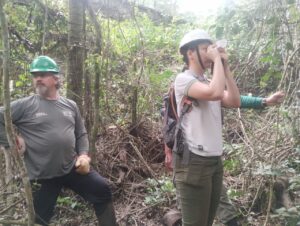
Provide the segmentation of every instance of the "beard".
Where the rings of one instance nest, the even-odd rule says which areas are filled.
[[[41,96],[43,97],[47,97],[49,89],[48,91],[48,87],[44,86],[45,85],[37,84],[35,90],[36,88],[36,93]]]

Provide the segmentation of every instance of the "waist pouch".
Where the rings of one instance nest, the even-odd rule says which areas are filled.
[[[175,167],[176,158],[181,158],[182,162],[182,164],[187,165],[189,161],[189,154],[190,152],[189,147],[186,141],[184,132],[183,132],[181,128],[179,128],[176,135],[175,139],[174,148],[173,146],[173,151],[175,154],[173,160],[173,166]]]

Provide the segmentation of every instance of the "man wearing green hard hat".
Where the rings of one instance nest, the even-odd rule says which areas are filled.
[[[48,225],[53,214],[58,195],[63,187],[69,188],[78,194],[93,205],[96,215],[101,226],[113,226],[117,225],[112,201],[112,195],[109,187],[105,179],[94,170],[90,169],[89,144],[86,130],[78,108],[75,102],[59,95],[60,79],[59,68],[56,62],[51,58],[47,56],[39,56],[33,60],[30,66],[30,71],[33,77],[33,84],[36,91],[36,94],[11,102],[11,112],[13,124],[17,127],[19,135],[17,144],[24,155],[25,163],[32,186],[35,212],[36,214],[36,223],[43,225]],[[0,107],[0,146],[8,147],[8,141],[5,133],[4,116],[3,117],[4,108]]]
[[[51,72],[57,74],[59,73],[59,69],[58,66],[55,61],[51,58],[47,56],[40,56],[36,58],[35,58],[33,62],[31,63],[30,67],[30,71],[31,73],[40,72]]]
[[[40,56],[36,58],[35,58],[31,64],[30,65],[30,72],[32,75],[34,79],[33,78],[33,82],[35,82],[35,78],[39,77],[39,76],[43,77],[47,77],[48,74],[51,78],[51,76],[57,81],[57,85],[53,88],[57,88],[53,91],[57,92],[60,87],[59,67],[53,59],[47,56]],[[39,86],[38,86],[35,85],[36,90],[38,95],[39,93],[39,88],[42,88]]]

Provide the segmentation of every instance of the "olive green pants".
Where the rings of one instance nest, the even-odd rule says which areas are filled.
[[[183,226],[208,226],[212,225],[216,212],[218,206],[222,188],[223,168],[221,157],[201,157],[190,152],[188,164],[182,164],[182,159],[176,155],[175,156],[174,180],[178,196],[181,206]]]
[[[230,200],[227,194],[227,189],[225,185],[223,183],[221,194],[219,203],[216,214],[216,218],[222,223],[225,224],[234,218],[238,216],[239,216],[238,212],[235,207]],[[181,210],[181,207],[179,198],[177,198],[177,205],[179,210]],[[181,195],[177,194],[175,195],[178,197]]]

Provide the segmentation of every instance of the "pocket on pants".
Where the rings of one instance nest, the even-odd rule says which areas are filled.
[[[183,184],[186,180],[187,176],[187,168],[179,168],[181,169],[176,169],[175,172],[175,182],[183,182]]]
[[[208,181],[213,175],[214,174],[217,161],[203,157],[195,155],[196,154],[191,153],[189,164],[184,166],[183,168],[183,165],[178,165],[175,170],[175,182],[184,183],[190,185],[199,186],[204,184],[202,183],[207,183],[207,179]]]
[[[194,170],[194,167],[188,167],[186,168],[181,168],[177,170],[175,170],[175,182],[187,184],[191,185],[195,185],[195,186],[199,185],[200,182],[201,184],[201,170]]]

